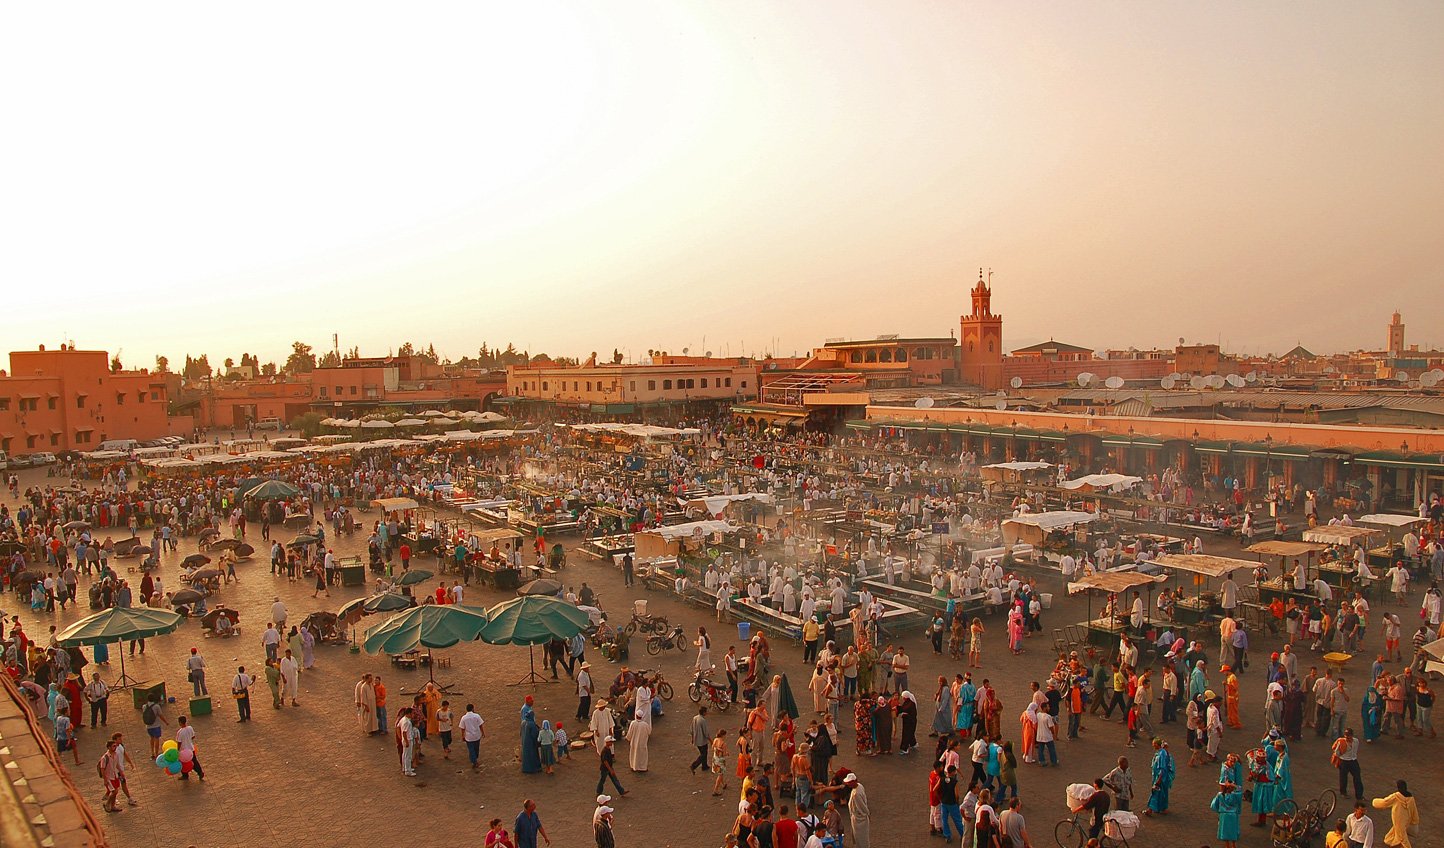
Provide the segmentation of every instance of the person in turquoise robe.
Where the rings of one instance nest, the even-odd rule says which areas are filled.
[[[938,705],[932,724],[932,736],[946,735],[952,731],[952,692],[945,679],[940,678],[940,689],[937,697]]]
[[[956,729],[963,731],[970,731],[973,725],[974,713],[976,701],[976,689],[969,679],[960,686],[958,698],[959,704],[958,715],[956,721]]]
[[[1283,740],[1278,740],[1275,744],[1275,749],[1278,753],[1275,759],[1272,775],[1273,779],[1273,793],[1272,802],[1276,808],[1283,799],[1291,799],[1293,795],[1292,788],[1290,758]]]
[[[1167,747],[1167,743],[1159,739],[1155,739],[1153,744],[1155,750],[1150,767],[1152,782],[1150,796],[1145,814],[1166,813],[1169,805],[1169,791],[1175,778],[1175,763]]]
[[[1370,686],[1361,702],[1362,720],[1362,733],[1364,741],[1371,742],[1378,738],[1381,734],[1382,709],[1383,705],[1382,698],[1375,687]]]
[[[1218,816],[1217,838],[1224,843],[1224,848],[1232,848],[1240,837],[1240,815],[1242,807],[1242,793],[1232,783],[1223,783],[1209,806]]]
[[[542,771],[542,764],[540,759],[539,742],[540,729],[536,721],[531,696],[528,696],[521,710],[521,727],[520,732],[521,738],[520,751],[521,769],[524,774],[537,773]]]

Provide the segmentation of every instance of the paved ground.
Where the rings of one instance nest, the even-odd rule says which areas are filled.
[[[418,825],[447,842],[479,844],[491,816],[512,820],[524,798],[535,798],[555,845],[591,845],[589,817],[595,795],[596,759],[585,752],[550,775],[521,775],[518,764],[518,711],[523,693],[536,692],[539,716],[572,724],[576,698],[567,682],[524,689],[507,686],[527,670],[527,654],[522,649],[471,644],[447,651],[453,665],[441,674],[465,692],[452,707],[473,701],[488,724],[480,773],[466,769],[464,747],[444,761],[433,739],[418,778],[403,778],[390,740],[361,736],[353,720],[352,689],[362,671],[382,673],[396,705],[399,689],[424,683],[426,671],[396,671],[383,660],[332,646],[318,649],[318,668],[302,677],[301,707],[272,710],[267,693],[254,700],[256,721],[239,725],[224,682],[236,663],[259,669],[263,655],[258,639],[274,596],[286,600],[293,623],[315,609],[333,610],[362,591],[337,589],[313,601],[309,586],[272,577],[264,560],[240,566],[241,581],[222,591],[222,600],[241,609],[244,637],[225,641],[202,640],[197,623],[150,642],[146,655],[127,662],[129,672],[144,679],[164,678],[181,703],[188,692],[182,660],[191,646],[199,646],[211,665],[217,713],[195,720],[206,783],[166,778],[148,759],[139,712],[114,697],[111,727],[125,732],[138,761],[130,784],[141,806],[104,817],[114,845],[232,846],[387,844],[414,838]],[[709,778],[688,775],[690,704],[683,693],[692,656],[671,653],[659,663],[680,691],[651,737],[652,770],[644,776],[621,771],[630,795],[616,803],[619,846],[717,846],[735,815],[735,794],[711,798]],[[1064,811],[1064,785],[1100,776],[1121,753],[1136,754],[1137,783],[1146,784],[1146,749],[1126,750],[1121,725],[1089,717],[1083,740],[1059,743],[1063,769],[1019,768],[1020,789],[1035,845],[1052,845],[1051,829]],[[846,721],[840,762],[857,770],[872,799],[874,844],[886,847],[937,844],[926,832],[926,773],[932,741],[925,738],[922,756],[858,758],[849,740]],[[1217,767],[1188,769],[1185,750],[1173,796],[1174,816],[1146,821],[1135,845],[1217,845],[1207,803],[1213,793]],[[1427,778],[1439,742],[1412,740],[1369,745],[1362,760],[1367,790],[1382,795],[1397,776],[1415,776],[1426,834],[1439,834],[1437,790]],[[1043,676],[1052,665],[1050,646],[1035,639],[1021,659],[1007,656],[1000,621],[993,620],[986,640],[983,674],[998,683],[1007,716],[1017,716],[1029,681]],[[586,579],[610,610],[621,611],[647,590],[622,588],[619,572],[575,553],[563,579],[574,586]],[[1324,742],[1307,733],[1293,748],[1296,796],[1308,798],[1335,781]],[[930,723],[935,677],[959,671],[959,664],[934,656],[920,637],[910,640],[915,686],[921,704],[920,735]],[[1244,678],[1244,729],[1226,736],[1225,748],[1242,752],[1260,737],[1262,684],[1256,672]],[[83,732],[78,782],[98,803],[101,788],[93,768],[104,737]],[[789,674],[801,706],[808,706],[800,647],[773,643],[778,667]],[[707,613],[652,592],[652,608],[689,627],[712,622]],[[1046,628],[1083,619],[1083,600],[1063,598],[1057,578],[1050,578],[1058,605],[1043,617]],[[42,638],[50,624],[65,625],[90,612],[82,609],[38,617],[24,609],[27,630]],[[163,561],[162,575],[173,586],[179,560],[197,548],[189,539]],[[468,602],[490,604],[505,599],[501,593],[473,590]],[[1242,845],[1268,845],[1262,833],[1246,826]],[[363,535],[341,541],[339,553],[361,552]],[[592,656],[599,681],[615,673],[615,667]],[[1183,731],[1175,724],[1167,733],[1176,752],[1183,751]],[[719,651],[736,638],[731,624],[717,632]],[[734,729],[741,719],[736,709],[712,726]],[[1017,741],[1015,717],[1003,723],[1006,736]],[[24,482],[43,480],[44,472],[26,471]],[[114,652],[109,677],[119,672]]]

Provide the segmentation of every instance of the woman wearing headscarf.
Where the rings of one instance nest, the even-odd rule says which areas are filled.
[[[897,706],[897,712],[901,727],[899,752],[905,754],[910,753],[917,745],[916,735],[918,712],[918,705],[914,694],[910,691],[903,691]]]
[[[955,725],[957,730],[964,736],[969,735],[973,726],[976,703],[976,690],[969,677],[964,678],[958,689],[957,695],[958,713]]]
[[[935,696],[936,708],[929,737],[936,737],[950,733],[952,729],[952,718],[953,708],[952,691],[945,676],[940,675],[938,679],[938,690]]]
[[[1037,714],[1039,709],[1038,703],[1030,701],[1026,708],[1020,716],[1023,763],[1036,763],[1035,749],[1038,720]]]
[[[52,682],[48,684],[48,690],[46,695],[47,715],[53,725],[60,711],[65,708],[59,706],[65,702],[60,691],[58,684]]]
[[[1237,676],[1229,665],[1222,665],[1221,671],[1225,676],[1224,686],[1225,690],[1226,720],[1229,727],[1233,729],[1241,729],[1242,725],[1239,713],[1240,703],[1240,686]]]
[[[1372,742],[1381,735],[1381,726],[1383,706],[1383,700],[1375,686],[1370,685],[1361,702],[1362,720],[1362,735],[1366,743]]]
[[[556,753],[555,749],[556,735],[549,720],[543,720],[537,736],[537,744],[544,773],[551,774],[556,760]]]
[[[879,696],[876,701],[876,705],[873,711],[874,735],[876,742],[876,752],[880,754],[892,754],[894,718],[892,705],[886,696]]]
[[[539,737],[540,729],[535,719],[534,700],[529,694],[525,699],[520,712],[521,723],[520,730],[520,749],[521,771],[526,774],[536,773],[542,771],[542,767],[539,754]]]
[[[1173,783],[1175,772],[1174,761],[1167,748],[1167,743],[1156,737],[1153,741],[1154,754],[1150,765],[1151,789],[1148,803],[1144,815],[1167,814],[1169,801],[1169,791]]]
[[[302,628],[300,633],[301,653],[303,669],[309,670],[315,666],[314,647],[316,643],[315,636],[309,628]]]
[[[1406,781],[1400,779],[1396,784],[1396,792],[1384,798],[1373,799],[1372,806],[1376,809],[1390,809],[1391,829],[1383,836],[1383,841],[1386,846],[1401,846],[1401,848],[1413,848],[1408,828],[1419,825],[1420,820],[1416,800],[1408,788]]]

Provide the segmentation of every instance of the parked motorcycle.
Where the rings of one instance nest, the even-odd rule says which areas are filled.
[[[707,671],[698,671],[688,690],[689,699],[696,703],[701,703],[705,700],[708,706],[725,712],[730,708],[732,701],[729,684],[723,683],[716,683],[706,677],[714,668]]]
[[[683,628],[679,625],[673,627],[672,631],[664,636],[654,635],[649,637],[647,641],[647,651],[649,655],[656,655],[674,649],[685,650],[687,642]]]

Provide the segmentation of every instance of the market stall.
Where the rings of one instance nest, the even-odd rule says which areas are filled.
[[[1097,521],[1097,515],[1089,512],[1073,511],[1051,511],[1036,513],[1025,513],[1006,520],[1002,522],[1002,531],[1005,544],[1010,545],[1025,541],[1037,548],[1053,548],[1064,547],[1079,540],[1068,538],[1069,532],[1080,526]]]
[[[1119,637],[1127,634],[1131,610],[1118,602],[1118,596],[1134,589],[1145,587],[1149,588],[1150,598],[1144,605],[1145,615],[1144,626],[1149,625],[1148,612],[1151,607],[1151,588],[1156,583],[1167,579],[1163,576],[1155,577],[1136,572],[1118,571],[1092,573],[1069,583],[1066,590],[1071,594],[1086,593],[1088,597],[1088,617],[1079,625],[1085,630],[1089,644],[1105,648],[1117,645]],[[1101,615],[1096,618],[1092,617],[1092,592],[1101,592],[1107,596]]]
[[[1221,579],[1240,569],[1250,569],[1255,565],[1250,561],[1226,557],[1198,554],[1166,553],[1155,559],[1153,563],[1164,569],[1190,574],[1196,590],[1193,598],[1184,598],[1175,602],[1175,619],[1186,625],[1201,624],[1222,615],[1217,593],[1203,591],[1209,580]]]

